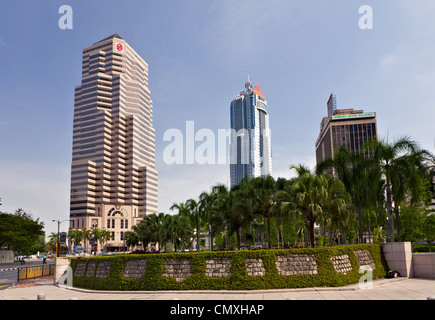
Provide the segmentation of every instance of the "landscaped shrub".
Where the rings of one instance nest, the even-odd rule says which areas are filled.
[[[71,258],[71,265],[73,272],[73,286],[78,287],[102,290],[140,290],[144,291],[167,290],[248,290],[261,289],[314,287],[329,286],[334,287],[357,283],[362,276],[355,251],[368,251],[374,264],[373,279],[385,277],[387,268],[379,244],[366,244],[316,248],[228,251],[169,253],[146,255],[139,255],[135,254],[81,258]],[[300,262],[295,258],[293,264],[299,271],[293,271],[301,274],[281,275],[277,266],[277,257],[284,257],[278,261],[286,261],[287,257],[291,260],[294,255],[299,255],[304,262]],[[260,275],[253,276],[247,274],[246,259],[251,261],[262,262]],[[131,272],[132,276],[125,272],[126,264],[133,267],[139,263],[127,264],[130,260],[147,259],[142,264],[141,271],[143,275],[139,275],[135,272]],[[351,267],[339,272],[335,270],[331,258],[337,256],[345,257],[346,265]],[[188,268],[174,268],[173,261],[168,259],[182,259]],[[173,276],[178,272],[188,272],[179,277]],[[312,264],[311,270],[303,264]],[[79,263],[78,273],[75,272]],[[215,272],[217,276],[210,276]],[[316,263],[315,268],[312,261]]]

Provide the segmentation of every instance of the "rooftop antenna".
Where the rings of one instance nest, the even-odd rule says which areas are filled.
[[[336,95],[333,93],[332,92],[328,100],[327,105],[328,113],[328,117],[332,116],[337,109]]]
[[[248,75],[248,80],[245,84],[246,91],[247,90],[251,90],[252,88],[252,82],[250,82],[249,72]]]

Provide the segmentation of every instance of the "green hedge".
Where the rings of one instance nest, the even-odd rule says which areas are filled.
[[[435,244],[431,244],[431,246],[430,248],[428,243],[418,243],[416,244],[412,244],[412,250],[414,253],[421,252],[435,252]]]
[[[334,287],[357,283],[362,276],[359,272],[359,266],[354,251],[367,250],[371,253],[375,266],[373,273],[373,279],[385,277],[387,268],[380,246],[376,244],[367,244],[363,245],[354,245],[314,248],[241,251],[168,253],[139,255],[134,254],[81,258],[71,258],[71,266],[74,274],[78,261],[87,262],[83,276],[73,276],[73,283],[74,287],[102,290],[127,290],[132,291],[141,290],[145,291],[166,290],[245,290],[283,288],[295,288],[328,286]],[[301,275],[281,276],[275,264],[275,257],[290,254],[305,254],[314,255],[317,263],[317,275]],[[165,260],[173,258],[192,258],[191,275],[178,283],[174,278],[163,276],[163,265]],[[209,278],[205,275],[206,265],[206,259],[213,258],[232,258],[231,276],[219,278]],[[143,276],[139,278],[127,278],[123,276],[126,260],[147,258],[146,270]],[[87,268],[90,261],[95,262],[97,267],[99,262],[111,260],[109,273],[107,278],[98,278],[94,275],[90,277],[86,277]],[[351,262],[352,270],[345,275],[335,271],[330,257],[347,254]],[[264,276],[248,276],[246,269],[246,258],[253,259],[262,259],[266,273]]]

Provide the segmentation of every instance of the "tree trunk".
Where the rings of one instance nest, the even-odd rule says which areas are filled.
[[[271,231],[270,222],[270,218],[268,213],[264,213],[266,214],[267,221],[267,225],[268,241],[268,248],[271,249]]]
[[[397,233],[399,238],[400,238],[401,227],[400,222],[399,206],[398,203],[395,202],[395,206],[394,210],[395,214],[395,221]]]
[[[391,187],[388,183],[386,187],[387,205],[387,224],[386,222],[387,228],[387,241],[390,242],[395,242],[394,231],[394,218],[392,212],[392,196]]]
[[[196,228],[197,236],[196,234],[197,242],[197,252],[199,252],[200,248],[199,250],[200,246],[200,241],[199,236],[200,238],[199,231],[200,233],[199,226],[199,222],[197,219],[196,224]]]
[[[212,228],[210,224],[209,229],[209,245],[210,251],[213,251],[213,241]]]
[[[310,231],[309,229],[310,239],[311,247],[313,248],[315,247],[315,243],[314,226],[314,220],[310,219],[312,220],[309,220],[309,225]]]
[[[342,243],[340,243],[345,245],[347,240],[346,239],[346,232],[343,232],[342,235],[342,241],[341,239]]]
[[[359,243],[363,243],[363,231],[362,214],[361,204],[359,201],[356,205],[356,210],[358,215],[359,231]]]

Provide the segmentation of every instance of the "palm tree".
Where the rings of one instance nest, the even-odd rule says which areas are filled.
[[[426,167],[428,172],[429,180],[431,181],[432,189],[431,188],[434,197],[435,195],[435,155],[427,151],[425,151],[425,157]]]
[[[174,203],[170,208],[171,212],[172,211],[176,209],[178,210],[178,214],[187,214],[188,208],[187,208],[185,203],[183,202],[179,202],[181,203]]]
[[[370,141],[363,146],[363,150],[368,150],[372,155],[372,159],[370,159],[370,168],[384,177],[385,181],[387,217],[387,241],[395,242],[394,227],[394,220],[392,206],[394,198],[400,199],[404,192],[398,185],[404,182],[408,187],[408,191],[411,191],[411,195],[415,194],[413,190],[409,190],[415,185],[412,182],[421,171],[423,164],[423,155],[420,149],[416,143],[408,137],[403,137],[392,143],[381,141]]]
[[[352,230],[356,221],[353,211],[353,203],[350,195],[341,181],[328,175],[323,175],[326,179],[326,187],[327,195],[325,199],[323,209],[325,214],[322,221],[324,226],[329,229],[336,229],[341,231],[343,240],[345,241],[347,233]]]
[[[109,240],[112,239],[111,232],[107,230],[101,229],[100,232],[100,239],[102,247],[104,247],[105,243]]]
[[[149,220],[145,218],[149,217],[147,215],[144,219],[137,224],[133,226],[132,227],[132,231],[137,235],[139,242],[141,242],[145,251],[148,249],[148,245],[152,240],[150,227]]]
[[[210,240],[211,250],[213,250],[213,238],[218,234],[225,230],[225,220],[224,216],[221,211],[222,200],[220,198],[225,197],[228,192],[227,187],[223,184],[218,184],[213,187],[210,195],[211,199],[210,202],[211,206],[209,208],[206,213],[206,218],[208,223],[210,227]]]
[[[200,249],[200,226],[202,218],[202,213],[203,213],[201,209],[200,203],[193,199],[189,199],[186,201],[187,215],[189,216],[190,220],[196,231],[196,250],[199,251]]]
[[[194,232],[189,219],[186,215],[180,214],[173,216],[175,228],[174,230],[175,238],[175,245],[179,245],[184,252],[185,248],[190,246],[192,241],[191,241],[194,235]]]
[[[314,230],[314,224],[317,220],[317,216],[322,212],[321,208],[318,202],[316,189],[316,181],[315,176],[310,173],[305,173],[297,178],[297,180],[291,185],[291,189],[287,190],[288,194],[288,200],[282,203],[283,206],[289,209],[290,214],[296,216],[302,216],[309,231],[310,242],[312,247],[315,247]]]
[[[186,203],[182,202],[178,203],[174,203],[170,208],[170,210],[178,210],[178,214],[174,216],[174,223],[182,223],[187,230],[191,230],[191,226],[187,226],[186,223],[186,219],[183,218],[188,218],[190,221],[190,210],[193,204],[189,207],[186,200]],[[177,236],[175,238],[176,243],[173,243],[175,247],[177,243],[184,246],[188,241],[187,242],[187,237],[186,235],[190,232],[183,232],[179,230],[179,226],[175,226],[175,227],[174,231]]]
[[[146,216],[146,219],[144,218],[148,225],[151,238],[152,241],[159,244],[159,250],[161,250],[161,247],[164,247],[164,231],[162,226],[165,215],[164,213],[159,213],[157,214],[153,214]]]
[[[82,231],[81,229],[82,234],[82,238],[85,244],[85,250],[87,253],[87,244],[90,238],[91,234],[91,230],[89,230],[85,227],[82,227]]]
[[[254,193],[254,197],[255,205],[257,209],[263,216],[266,219],[267,225],[268,245],[269,249],[271,248],[271,234],[270,219],[272,216],[272,207],[274,206],[275,196],[277,189],[276,180],[271,176],[269,175],[265,177],[257,177],[251,180],[250,183],[252,186]]]
[[[219,185],[219,192],[217,200],[217,209],[221,214],[229,236],[235,233],[238,247],[240,250],[241,240],[241,227],[246,226],[253,220],[253,210],[249,210],[249,204],[246,200],[246,190],[243,190],[241,184],[240,184],[228,190],[225,185]]]
[[[288,210],[289,214],[295,216],[302,216],[308,229],[311,247],[315,247],[315,239],[314,228],[316,222],[325,225],[330,224],[331,215],[336,213],[341,214],[345,212],[349,209],[349,203],[350,199],[346,196],[346,192],[343,183],[327,175],[314,175],[306,168],[302,166],[291,166],[290,169],[295,169],[299,175],[292,183],[287,186],[285,191],[278,194],[281,201],[281,205]],[[285,198],[283,201],[283,195]]]
[[[68,237],[74,246],[75,245],[79,245],[83,239],[81,230],[76,229],[69,229],[68,232]]]
[[[126,242],[127,247],[130,247],[128,248],[135,246],[139,243],[139,238],[136,232],[132,231],[126,231],[124,237],[124,238]]]
[[[224,226],[224,230],[228,231],[232,228],[229,225],[230,221],[229,217],[231,216],[231,212],[234,208],[233,207],[233,200],[234,194],[231,195],[230,190],[223,184],[219,184],[213,188],[217,193],[217,197],[215,206],[217,211],[218,211],[221,218],[222,226]]]
[[[176,227],[175,222],[175,217],[169,214],[165,214],[162,224],[163,232],[163,236],[165,240],[165,252],[166,250],[166,243],[169,242],[172,244],[173,250],[175,247],[175,239],[176,235],[175,230]]]
[[[369,153],[360,153],[356,154],[351,152],[345,145],[341,145],[335,153],[333,158],[328,158],[319,163],[316,167],[316,174],[322,174],[327,170],[333,169],[335,175],[344,185],[349,194],[352,196],[352,200],[355,205],[358,217],[359,229],[359,240],[361,244],[363,241],[363,229],[362,212],[363,208],[368,207],[370,203],[373,203],[373,194],[375,194],[371,191],[376,189],[376,183],[379,183],[379,178],[372,176],[377,172],[369,170],[369,162],[364,155]]]
[[[239,217],[242,224],[237,231],[243,232],[242,228],[247,230],[249,226],[249,233],[244,232],[246,239],[253,241],[252,230],[252,225],[257,226],[263,226],[263,222],[259,223],[256,218],[257,214],[262,214],[263,210],[261,200],[258,196],[261,192],[255,188],[254,179],[243,178],[240,182],[238,186],[234,187],[230,192],[234,192],[236,196],[236,201],[234,202],[235,210]],[[238,246],[240,247],[241,236],[239,236]],[[237,233],[236,238],[237,240]]]
[[[205,222],[208,229],[209,239],[209,249],[213,251],[213,241],[214,235],[218,232],[219,226],[223,221],[222,217],[217,209],[217,203],[219,188],[218,186],[213,186],[210,193],[202,192],[199,197],[199,208],[203,222]]]
[[[90,229],[90,237],[93,238],[94,242],[95,250],[95,256],[97,253],[97,245],[99,240],[100,242],[101,236],[101,230],[96,227]]]
[[[56,251],[58,239],[58,233],[53,232],[48,236],[49,240],[48,245],[52,251]]]

